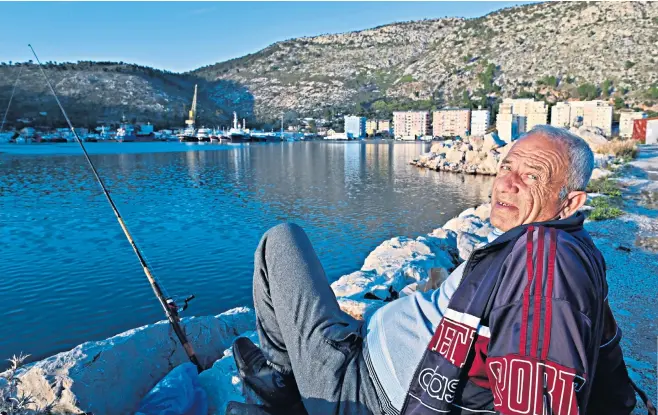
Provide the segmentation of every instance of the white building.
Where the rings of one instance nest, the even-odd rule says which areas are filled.
[[[514,114],[513,113],[513,104],[505,101],[500,104],[498,115],[497,114],[496,127],[499,138],[507,143],[509,143],[518,138],[519,132],[519,116]]]
[[[612,132],[612,122],[613,108],[608,102],[600,100],[594,100],[592,101],[574,101],[559,103],[554,106],[551,113],[551,125],[562,127],[566,127],[591,126],[600,128],[606,136],[610,136]],[[631,135],[632,133],[632,125],[631,127]]]
[[[352,137],[356,139],[365,138],[366,136],[366,118],[357,116],[344,116],[344,128],[345,134]]]
[[[645,112],[635,112],[625,111],[620,113],[620,117],[619,132],[620,136],[624,138],[629,138],[633,135],[634,120],[641,119],[645,117]]]
[[[483,136],[485,135],[490,123],[490,114],[487,109],[483,110],[480,106],[477,110],[473,110],[471,113],[471,127],[470,136]]]
[[[571,126],[571,119],[570,114],[571,106],[566,102],[559,102],[551,108],[551,116],[550,125],[557,127],[567,128]]]
[[[519,116],[518,123],[518,133],[522,134],[530,130],[537,125],[548,124],[548,106],[542,101],[536,101],[532,98],[514,99],[508,99],[503,100],[503,104],[511,105],[512,109],[512,114]]]

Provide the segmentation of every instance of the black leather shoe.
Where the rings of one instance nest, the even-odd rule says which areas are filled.
[[[245,384],[251,388],[262,400],[265,405],[273,407],[288,407],[302,400],[294,378],[294,374],[283,374],[270,366],[262,351],[247,338],[239,337],[233,344],[232,350],[237,368]]]
[[[266,407],[261,405],[240,403],[234,401],[230,401],[225,412],[226,415],[308,415],[301,402],[296,403],[292,406],[276,408]]]

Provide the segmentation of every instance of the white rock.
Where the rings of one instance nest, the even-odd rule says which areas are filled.
[[[503,158],[493,151],[489,151],[484,159],[479,162],[478,169],[478,173],[483,174],[495,175],[497,173],[499,161]],[[506,148],[511,146],[505,146]]]
[[[612,174],[612,172],[611,171],[598,168],[596,168],[592,171],[592,175],[590,180],[595,180],[599,179],[604,178]]]
[[[482,149],[484,152],[488,152],[493,149],[501,147],[506,145],[507,143],[498,137],[498,135],[494,133],[485,134],[484,139],[482,145]]]
[[[607,145],[608,141],[599,127],[583,126],[579,128],[571,127],[569,131],[576,135],[577,135],[587,142],[595,153],[601,146]]]
[[[453,231],[459,233],[467,233],[474,234],[481,237],[486,237],[494,229],[487,219],[484,220],[474,214],[470,214],[465,216],[451,219],[444,225],[444,229]],[[472,212],[475,213],[475,208]]]
[[[490,203],[486,203],[481,205],[476,208],[474,213],[473,214],[478,217],[482,220],[489,220],[491,209],[491,205]]]
[[[457,232],[457,246],[459,253],[459,257],[464,261],[468,260],[473,250],[487,243],[487,239],[484,237],[480,237],[474,234],[463,232]]]
[[[84,343],[67,352],[63,352],[30,365],[20,376],[21,382],[20,391],[32,395],[37,405],[43,406],[55,401],[55,412],[79,411],[89,411],[99,414],[116,414],[133,413],[140,401],[152,387],[174,367],[188,360],[168,322],[163,321],[157,323],[130,330],[105,340]],[[193,317],[183,318],[182,324],[201,363],[207,367],[222,356],[222,350],[228,348],[236,336],[255,327],[255,316],[252,310],[245,308],[237,308],[215,316]]]
[[[455,149],[451,149],[446,152],[446,161],[450,162],[451,163],[459,163],[463,162],[464,158],[464,152]]]
[[[370,317],[374,312],[388,303],[380,300],[355,300],[347,298],[338,298],[337,300],[341,310],[358,320],[364,320]]]
[[[373,272],[356,271],[354,272],[343,276],[331,284],[331,287],[337,297],[346,297],[367,292],[371,286],[382,283],[386,281],[386,277],[378,275]]]
[[[438,143],[433,143],[430,148],[430,152],[433,153],[439,154],[444,148],[444,147],[443,143],[437,142]]]

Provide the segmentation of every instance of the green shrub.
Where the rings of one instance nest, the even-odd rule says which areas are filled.
[[[613,219],[620,216],[625,213],[619,208],[611,205],[609,199],[603,196],[594,198],[590,203],[590,207],[591,205],[594,209],[589,213],[589,219],[596,221],[604,220],[609,219]]]
[[[613,197],[621,197],[621,191],[618,185],[615,181],[604,178],[602,179],[592,180],[588,185],[587,189],[586,189],[588,193],[597,193],[602,194]]]

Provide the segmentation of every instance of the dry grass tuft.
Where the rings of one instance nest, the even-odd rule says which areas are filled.
[[[53,404],[42,407],[37,406],[31,396],[18,392],[18,387],[21,379],[17,376],[25,361],[31,355],[23,355],[22,353],[18,356],[15,355],[11,358],[7,360],[10,362],[10,368],[5,372],[0,375],[0,413],[10,415],[48,415],[52,413]]]
[[[597,146],[595,151],[600,154],[609,154],[618,157],[626,159],[632,159],[636,157],[638,149],[637,148],[637,142],[634,140],[624,140],[616,139],[610,141],[606,144]]]

